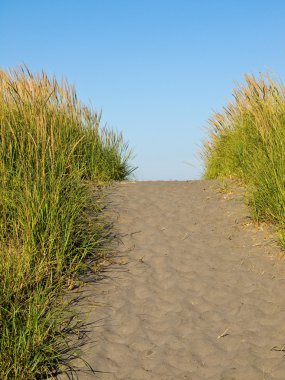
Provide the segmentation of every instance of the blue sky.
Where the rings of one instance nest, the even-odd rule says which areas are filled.
[[[137,179],[165,180],[199,178],[204,167],[199,158],[202,142],[206,135],[207,120],[215,110],[220,110],[230,98],[235,81],[242,81],[245,73],[272,72],[283,80],[285,76],[285,31],[284,24],[285,2],[280,0],[187,0],[90,0],[8,1],[0,0],[0,67],[9,68],[25,62],[32,71],[44,70],[51,74],[55,74],[59,79],[63,76],[76,85],[79,98],[99,111],[103,111],[102,123],[122,132],[136,154],[134,162],[139,168],[136,175]]]

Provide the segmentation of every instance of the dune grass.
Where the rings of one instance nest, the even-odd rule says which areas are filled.
[[[245,77],[245,83],[237,86],[233,93],[234,100],[225,107],[223,112],[214,114],[210,121],[210,130],[209,139],[204,143],[205,178],[224,178],[231,177],[239,180],[247,187],[248,199],[254,219],[258,221],[267,221],[275,224],[279,227],[281,244],[285,249],[285,110],[285,87],[281,82],[275,81],[268,75],[261,75],[256,79],[252,74]]]
[[[64,291],[83,269],[87,258],[96,260],[101,254],[100,248],[104,239],[104,226],[99,217],[100,205],[96,200],[90,183],[97,185],[127,178],[133,169],[129,165],[130,152],[121,135],[99,127],[100,117],[77,99],[75,89],[65,81],[59,82],[54,78],[50,78],[44,73],[34,75],[24,66],[16,70],[0,71],[0,344],[0,379],[39,379],[54,375],[61,364],[68,361],[70,354],[68,336],[75,328],[72,311],[63,296]]]

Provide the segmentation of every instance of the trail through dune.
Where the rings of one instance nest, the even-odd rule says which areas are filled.
[[[106,279],[87,287],[88,299],[83,301],[87,321],[95,322],[89,334],[89,340],[84,349],[84,358],[99,372],[95,374],[78,372],[79,379],[126,380],[206,380],[258,380],[285,379],[285,359],[283,350],[285,343],[285,263],[279,259],[280,253],[267,230],[252,224],[241,193],[232,194],[219,192],[217,182],[205,181],[183,182],[127,182],[116,185],[110,197],[111,207],[119,215],[114,225],[121,237],[117,264],[112,265]]]

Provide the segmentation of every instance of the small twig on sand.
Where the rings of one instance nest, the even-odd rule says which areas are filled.
[[[190,238],[190,234],[188,233],[187,232],[181,240],[183,240],[183,241],[187,239],[189,236]]]
[[[230,330],[226,329],[222,334],[217,337],[217,339],[223,338],[224,337],[228,335],[229,335],[228,332]]]
[[[285,345],[281,347],[279,347],[275,346],[271,348],[271,351],[275,351],[284,352],[285,350]]]
[[[141,233],[143,231],[139,230],[137,231],[131,232],[130,235],[133,236],[135,234]]]

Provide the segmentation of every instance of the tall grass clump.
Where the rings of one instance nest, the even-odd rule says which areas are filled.
[[[115,180],[125,179],[133,169],[128,165],[129,151],[120,134],[99,128],[100,116],[80,103],[73,88],[65,81],[58,83],[55,78],[50,79],[45,73],[34,75],[24,66],[16,70],[0,71],[0,379],[38,379],[53,375],[64,360],[69,357],[67,335],[72,329],[72,316],[62,295],[68,281],[79,273],[86,258],[97,257],[102,234],[97,217],[99,210],[90,188],[90,182],[100,184]]]
[[[205,178],[223,178],[230,177],[238,179],[247,186],[249,197],[249,202],[252,209],[253,215],[256,220],[273,222],[278,225],[281,235],[281,243],[285,248],[285,88],[283,84],[273,80],[270,76],[261,74],[257,79],[252,75],[246,75],[244,84],[238,85],[233,92],[234,100],[225,107],[223,113],[216,113],[210,120],[210,132],[208,141],[204,144]]]

